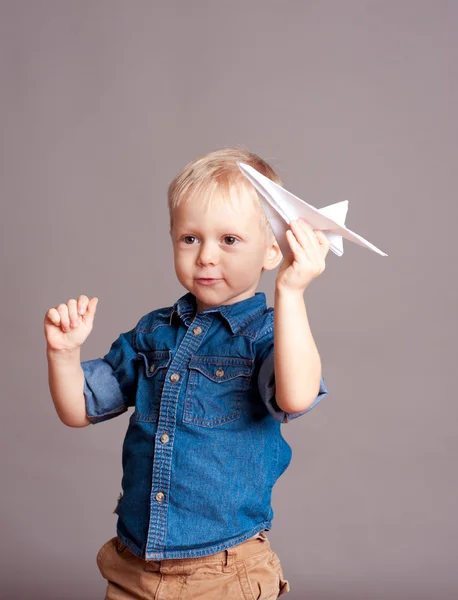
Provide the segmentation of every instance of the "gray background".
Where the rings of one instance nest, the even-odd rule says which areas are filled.
[[[318,207],[345,199],[350,201],[347,225],[388,253],[387,259],[347,241],[343,258],[328,254],[326,271],[304,293],[312,328],[322,359],[329,396],[304,417],[282,428],[293,449],[293,462],[273,491],[274,523],[270,538],[292,587],[287,599],[449,599],[458,597],[457,455],[456,354],[457,296],[455,259],[457,166],[457,1],[387,0],[179,2],[9,0],[0,3],[1,132],[2,388],[1,596],[7,598],[43,598],[49,600],[102,598],[105,585],[94,562],[98,548],[115,533],[114,507],[120,488],[121,444],[129,416],[81,429],[69,429],[59,422],[48,391],[43,318],[49,308],[80,294],[99,297],[95,327],[82,352],[83,361],[104,355],[115,338],[153,308],[170,305],[185,291],[175,279],[167,224],[166,187],[188,160],[225,145],[243,144],[273,163],[288,189]],[[263,277],[261,288],[272,306],[276,271]]]

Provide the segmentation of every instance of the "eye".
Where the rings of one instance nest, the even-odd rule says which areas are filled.
[[[187,245],[192,245],[197,238],[191,235],[187,235],[182,238],[182,241]],[[228,245],[232,246],[238,243],[238,239],[233,236],[226,236],[222,239],[224,239]]]
[[[197,239],[195,237],[191,235],[188,235],[183,237],[183,240],[185,244],[191,245],[193,243],[192,241],[188,244],[188,242],[186,240],[192,239],[193,240]]]
[[[235,237],[231,236],[225,236],[224,240],[233,240],[233,242],[229,242],[228,245],[235,245],[238,241]]]

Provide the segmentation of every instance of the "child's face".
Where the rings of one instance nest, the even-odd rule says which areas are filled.
[[[223,305],[229,305],[254,295],[263,269],[269,270],[275,268],[282,258],[276,241],[268,237],[260,221],[259,209],[251,197],[241,197],[234,192],[231,196],[232,202],[225,201],[217,189],[212,197],[212,203],[207,206],[194,198],[181,203],[173,213],[173,226],[170,232],[173,245],[175,270],[180,283],[197,298],[197,310]],[[211,282],[202,281],[201,278],[213,278]]]

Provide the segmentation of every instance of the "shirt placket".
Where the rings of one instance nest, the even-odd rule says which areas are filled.
[[[145,559],[160,560],[163,552],[166,547],[167,513],[170,501],[169,495],[171,480],[171,469],[173,448],[176,432],[177,408],[181,389],[186,376],[190,357],[197,352],[212,322],[212,317],[207,314],[196,316],[191,322],[190,318],[185,319],[185,324],[189,327],[167,371],[162,393],[157,431],[155,437],[154,458],[152,468],[152,483],[150,501],[150,515]]]

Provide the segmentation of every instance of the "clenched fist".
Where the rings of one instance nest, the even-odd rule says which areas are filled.
[[[74,350],[82,345],[92,330],[93,324],[98,298],[94,297],[89,300],[87,296],[81,295],[77,300],[71,299],[66,303],[59,304],[57,307],[49,309],[45,316],[44,323],[44,329],[48,349],[55,351],[69,351]]]

